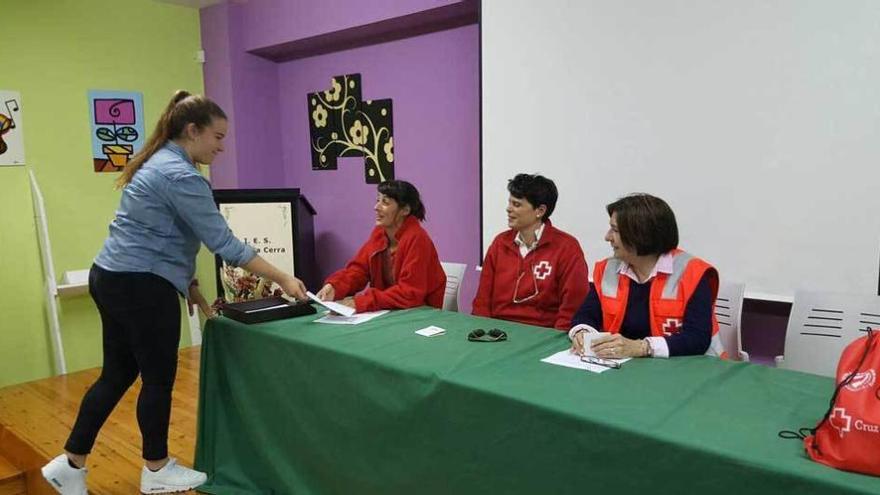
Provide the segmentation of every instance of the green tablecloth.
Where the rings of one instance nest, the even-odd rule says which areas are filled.
[[[589,493],[599,489],[612,493],[702,493],[707,494],[782,493],[817,494],[880,493],[879,478],[837,471],[808,460],[799,441],[778,439],[778,431],[813,425],[824,412],[833,389],[833,380],[812,375],[702,357],[632,360],[621,369],[598,374],[543,363],[539,360],[568,347],[567,336],[557,331],[424,308],[395,312],[358,326],[317,324],[314,316],[248,326],[223,318],[208,323],[202,346],[199,419],[196,467],[210,474],[206,493],[333,494]],[[511,337],[504,343],[471,343],[465,339],[470,329],[502,327]],[[447,335],[427,338],[412,333],[431,324],[447,329]]]

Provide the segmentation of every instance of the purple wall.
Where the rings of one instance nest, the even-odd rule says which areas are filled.
[[[236,119],[236,153],[238,172],[237,188],[268,188],[279,187],[284,180],[284,173],[281,157],[281,141],[277,67],[274,63],[246,53],[240,52],[233,56],[233,82],[234,88],[248,88],[248,91],[234,91],[234,104]]]
[[[743,306],[741,323],[742,331],[742,348],[750,354],[751,361],[755,363],[775,366],[774,357],[784,354],[784,345],[786,330],[792,304],[786,303],[745,299]]]
[[[211,179],[215,188],[234,188],[238,179],[236,153],[236,118],[233,105],[232,66],[230,61],[229,16],[229,9],[223,6],[213,8],[201,9],[200,14],[201,38],[202,46],[206,53],[206,59],[203,68],[205,93],[220,104],[229,118],[228,138],[224,140],[225,152],[218,155],[211,167]]]
[[[469,267],[460,296],[460,310],[469,312],[478,279],[473,269],[479,260],[479,32],[475,24],[405,38],[357,48],[278,63],[247,53],[256,49],[297,47],[297,40],[307,40],[382,21],[396,30],[410,21],[425,24],[440,9],[447,13],[471,2],[415,0],[402,1],[384,0],[365,3],[352,0],[310,1],[253,0],[243,4],[225,4],[202,9],[202,40],[206,55],[205,74],[206,94],[216,100],[230,115],[231,129],[226,152],[211,168],[214,188],[300,188],[319,212],[315,223],[320,274],[324,276],[344,265],[364,241],[374,222],[375,186],[364,183],[362,159],[340,159],[338,171],[311,171],[306,93],[327,88],[333,75],[361,73],[364,99],[393,98],[395,154],[396,178],[410,180],[421,190],[428,214],[425,226],[433,238],[442,260],[467,263]],[[377,32],[375,43],[390,35]],[[412,16],[419,11],[430,11],[431,15]]]
[[[218,158],[212,168],[212,181],[215,188],[262,188],[275,187],[283,181],[283,170],[280,158],[281,154],[278,105],[277,64],[248,53],[241,48],[246,30],[242,20],[245,4],[217,5],[201,11],[202,44],[206,54],[204,73],[206,94],[218,102],[230,118],[229,137],[225,140],[226,152]]]
[[[243,32],[241,49],[249,51],[344,30],[454,4],[460,3],[460,0],[372,0],[368,1],[346,0],[249,0],[240,11]]]
[[[332,76],[353,73],[361,73],[364,99],[392,98],[394,115],[394,152],[396,177],[414,183],[422,193],[428,219],[425,226],[432,236],[442,260],[468,263],[470,269],[460,296],[462,311],[469,311],[477,280],[473,268],[479,260],[479,91],[478,28],[474,25],[438,32],[398,41],[288,62],[279,66],[281,121],[286,187],[299,187],[317,209],[316,230],[320,272],[325,275],[343,265],[364,241],[374,222],[375,186],[364,183],[363,159],[353,158],[341,160],[337,171],[311,171],[306,93],[328,88]]]

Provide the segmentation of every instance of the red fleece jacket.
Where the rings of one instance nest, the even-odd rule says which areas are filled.
[[[359,292],[369,283],[371,287],[354,297],[357,313],[385,309],[402,309],[428,305],[438,308],[442,307],[446,284],[446,278],[432,240],[416,218],[409,216],[395,235],[398,246],[393,258],[393,272],[396,283],[386,287],[383,276],[383,253],[388,247],[388,239],[384,229],[378,226],[374,229],[369,238],[346,267],[330,275],[325,281],[334,287],[336,299],[340,299]]]
[[[583,252],[577,240],[572,236],[554,227],[547,221],[537,247],[523,258],[515,241],[517,231],[511,229],[498,235],[491,245],[483,262],[479,288],[473,303],[473,314],[568,331],[573,315],[585,299],[589,289],[588,270]]]

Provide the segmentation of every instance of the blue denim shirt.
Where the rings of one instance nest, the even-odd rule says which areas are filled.
[[[110,233],[94,262],[106,270],[117,272],[150,272],[167,280],[185,296],[195,272],[195,261],[201,242],[231,265],[240,266],[255,258],[256,252],[234,236],[215,204],[210,184],[199,172],[183,149],[174,142],[169,141],[143,164],[123,190],[119,208],[109,228]]]

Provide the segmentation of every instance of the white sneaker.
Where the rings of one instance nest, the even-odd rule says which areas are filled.
[[[171,458],[165,466],[159,470],[154,472],[150,470],[145,466],[142,470],[141,483],[141,492],[146,494],[165,493],[172,493],[186,491],[194,489],[207,481],[207,474],[178,465],[176,459]]]
[[[73,468],[68,463],[68,458],[66,454],[61,454],[53,459],[41,469],[42,475],[57,492],[63,495],[87,495],[87,491],[85,479],[88,470],[84,468]]]

